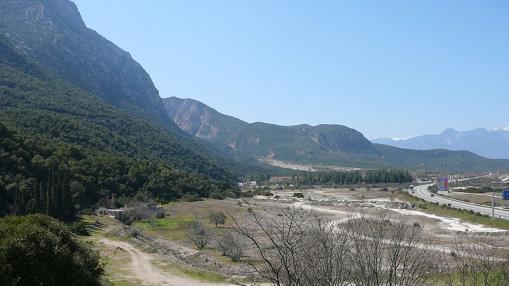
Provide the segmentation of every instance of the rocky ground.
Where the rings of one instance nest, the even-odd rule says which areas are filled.
[[[467,229],[471,232],[487,233],[498,236],[505,245],[509,245],[509,237],[507,232],[465,222],[458,219],[437,216],[422,212],[413,205],[398,198],[398,188],[310,188],[312,189],[275,191],[273,196],[258,196],[248,199],[207,200],[189,203],[179,202],[166,205],[167,217],[154,221],[138,222],[130,226],[125,226],[114,220],[96,217],[88,217],[89,221],[99,219],[103,225],[102,230],[94,234],[91,239],[108,259],[107,277],[115,285],[250,285],[260,278],[250,265],[257,262],[252,260],[253,253],[247,252],[242,262],[236,263],[221,255],[213,243],[199,252],[185,234],[187,227],[192,220],[200,220],[206,223],[208,214],[214,211],[223,211],[232,215],[241,223],[249,223],[248,212],[250,208],[264,212],[269,216],[277,216],[281,208],[295,207],[314,212],[331,221],[337,221],[351,217],[360,211],[369,213],[381,209],[388,209],[391,213],[391,219],[399,220],[403,219],[416,223],[423,228],[423,234],[435,243],[437,248],[446,247],[452,243],[455,233]],[[232,220],[228,218],[226,224],[216,229],[209,224],[211,229],[218,235],[232,226]],[[115,284],[121,281],[125,284]]]

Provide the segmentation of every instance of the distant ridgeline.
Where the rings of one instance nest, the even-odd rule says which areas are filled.
[[[441,171],[476,171],[509,170],[509,160],[491,160],[466,151],[453,151],[441,149],[431,150],[415,150],[405,149],[379,144],[373,144],[358,131],[341,125],[330,125],[326,124],[315,126],[306,125],[284,126],[259,122],[249,123],[221,113],[201,102],[191,99],[182,99],[174,97],[163,99],[168,116],[183,130],[189,134],[205,140],[229,152],[238,157],[247,157],[252,161],[259,161],[279,165],[290,165],[355,167],[369,169],[388,168]]]

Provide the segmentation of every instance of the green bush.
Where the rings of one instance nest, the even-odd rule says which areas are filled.
[[[57,220],[44,215],[37,214],[35,215],[5,217],[0,219],[0,285],[46,285],[50,286],[57,285],[100,285],[99,281],[103,273],[103,269],[100,263],[98,254],[72,238],[72,232],[63,224]]]
[[[81,220],[70,225],[70,228],[72,232],[78,235],[86,236],[90,235],[86,227],[86,224],[83,222]]]
[[[226,221],[227,217],[226,216],[223,212],[219,211],[220,212],[214,212],[209,214],[208,218],[209,218],[210,223],[214,224],[217,229],[218,225],[224,225]]]
[[[200,196],[199,196],[195,193],[187,193],[182,196],[182,200],[185,202],[193,202],[201,200]]]
[[[209,197],[212,199],[220,200],[224,200],[225,199],[225,195],[220,192],[216,191],[214,191],[210,193]]]

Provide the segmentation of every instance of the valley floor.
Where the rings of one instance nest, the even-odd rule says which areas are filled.
[[[249,263],[255,263],[248,252],[241,263],[234,263],[220,253],[213,244],[198,252],[186,234],[189,223],[194,220],[200,220],[207,224],[219,235],[233,225],[229,218],[224,226],[216,228],[208,223],[207,216],[212,211],[228,211],[242,223],[248,223],[248,208],[266,211],[270,215],[276,216],[281,207],[293,207],[311,210],[332,221],[344,219],[362,209],[368,212],[383,208],[390,209],[392,219],[406,219],[417,223],[423,227],[423,235],[433,240],[437,249],[446,249],[453,242],[456,232],[463,231],[486,233],[496,236],[502,245],[509,245],[509,227],[498,228],[470,222],[459,218],[448,217],[445,212],[433,214],[431,209],[405,209],[410,204],[405,201],[406,197],[395,188],[391,189],[379,188],[315,188],[303,190],[274,191],[274,196],[268,197],[258,196],[248,200],[208,200],[190,203],[176,202],[164,206],[167,212],[166,218],[137,222],[128,228],[110,217],[84,216],[83,220],[89,225],[91,235],[81,239],[93,243],[100,252],[106,264],[105,285],[188,285],[192,286],[219,285],[252,285],[259,282]],[[305,198],[297,199],[292,197],[296,191],[302,193]],[[508,248],[500,247],[501,254],[507,252]]]

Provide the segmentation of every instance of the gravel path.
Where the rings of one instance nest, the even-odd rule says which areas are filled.
[[[234,286],[230,284],[212,283],[197,281],[189,278],[177,276],[166,272],[158,268],[153,266],[151,261],[155,258],[151,255],[143,252],[137,249],[128,243],[127,242],[115,241],[107,239],[102,239],[101,242],[110,247],[123,249],[130,255],[131,259],[130,264],[125,266],[130,268],[134,276],[141,281],[143,285],[180,286],[184,285],[189,286]]]

